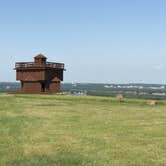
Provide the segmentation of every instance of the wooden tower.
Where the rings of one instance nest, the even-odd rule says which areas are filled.
[[[21,81],[21,85],[20,92],[25,93],[59,93],[60,91],[60,84],[63,79],[64,64],[62,63],[54,63],[45,61],[48,59],[43,55],[41,54],[38,55],[34,57],[34,62],[18,62],[15,64],[16,76],[16,80],[20,80]]]

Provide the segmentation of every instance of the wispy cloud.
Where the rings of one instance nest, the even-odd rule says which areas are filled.
[[[164,68],[160,65],[155,65],[153,68],[158,71],[160,71]]]

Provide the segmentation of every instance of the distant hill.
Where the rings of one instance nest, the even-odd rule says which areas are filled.
[[[0,82],[0,92],[13,92],[18,90],[20,86],[20,83],[12,82]]]
[[[129,98],[142,98],[147,99],[166,99],[166,85],[160,84],[142,84],[138,83],[120,84],[111,84],[83,83],[62,83],[61,86],[61,90],[63,93],[77,95],[82,95],[101,96],[110,96],[114,97],[118,95],[118,94],[122,94],[124,97]],[[14,92],[18,90],[20,86],[20,83],[14,82],[0,82],[0,92]]]
[[[73,84],[69,83],[66,83],[62,84],[62,91],[68,93],[76,95],[84,94],[83,95],[102,96],[118,96],[116,95],[121,94],[125,97],[130,98],[139,98],[158,99],[166,99],[166,85],[158,84],[142,84],[138,83],[122,84],[107,84],[81,83],[75,83]]]

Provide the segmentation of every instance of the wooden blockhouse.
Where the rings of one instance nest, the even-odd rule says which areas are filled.
[[[60,91],[60,84],[63,79],[64,65],[63,63],[59,63],[47,62],[47,58],[44,55],[40,54],[34,57],[34,62],[18,62],[15,64],[16,76],[16,80],[20,80],[21,81],[21,85],[20,92],[23,93],[59,93]]]

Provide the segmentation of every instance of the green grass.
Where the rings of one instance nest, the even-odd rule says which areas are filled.
[[[114,98],[100,97],[79,97],[71,96],[49,95],[12,95],[2,94],[0,97],[0,166],[85,166],[166,166],[166,101],[160,101],[158,105],[154,106],[148,106],[146,100],[125,99],[121,102]]]

